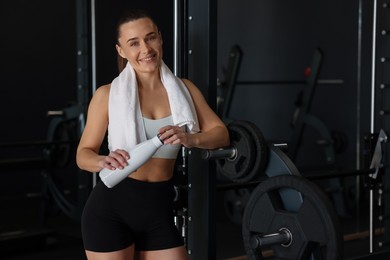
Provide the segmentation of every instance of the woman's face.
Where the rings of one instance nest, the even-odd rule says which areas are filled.
[[[115,45],[120,56],[128,60],[136,72],[141,73],[154,72],[160,67],[162,56],[162,42],[161,35],[156,26],[149,18],[143,18],[125,23],[120,26],[119,45]]]

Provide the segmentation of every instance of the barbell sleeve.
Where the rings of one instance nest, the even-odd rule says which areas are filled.
[[[237,154],[237,149],[234,147],[229,147],[227,148],[223,148],[208,150],[202,150],[201,156],[203,160],[214,159],[233,159]]]
[[[236,147],[232,146],[231,147],[215,149],[209,149],[202,150],[201,154],[201,158],[205,160],[214,159],[234,159],[237,155],[238,152]],[[288,144],[286,143],[272,143],[271,145],[278,148],[282,150],[287,150],[288,148]]]
[[[271,234],[265,235],[253,235],[250,240],[250,244],[252,249],[256,249],[260,247],[275,245],[280,244],[286,246],[290,244],[292,240],[292,236],[291,232],[287,229],[283,228],[279,232]]]

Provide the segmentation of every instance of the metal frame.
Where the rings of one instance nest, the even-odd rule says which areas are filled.
[[[369,131],[372,138],[382,131],[389,132],[390,118],[388,112],[389,108],[385,101],[388,94],[386,88],[381,88],[389,83],[384,72],[385,63],[388,57],[388,37],[381,36],[379,31],[388,29],[387,25],[390,18],[390,14],[386,1],[380,0],[374,0],[369,8],[372,13],[370,24],[371,26],[369,33],[371,33],[371,66],[370,83],[371,87],[370,92],[370,114],[369,119],[370,127]],[[382,147],[384,156],[379,167],[383,178],[376,180],[376,175],[372,175],[371,181],[370,194],[369,247],[369,252],[373,253],[377,247],[384,243],[389,243],[390,239],[390,232],[385,232],[384,237],[384,241],[375,241],[375,236],[374,231],[377,224],[376,218],[384,219],[379,223],[386,231],[390,226],[390,218],[388,217],[390,210],[387,203],[390,199],[390,194],[386,193],[382,195],[383,191],[389,189],[390,182],[388,163],[390,156],[388,153],[388,143],[383,142]],[[381,215],[377,216],[373,211],[374,207],[378,207]],[[383,186],[377,185],[379,180]]]
[[[390,94],[388,86],[389,78],[385,70],[389,68],[388,60],[390,48],[389,47],[389,36],[381,34],[382,29],[386,31],[389,29],[390,13],[388,6],[388,1],[380,0],[375,0],[373,6],[372,53],[372,97],[371,118],[372,116],[371,129],[371,133],[379,133],[383,130],[389,134],[390,128],[390,118],[389,111],[390,109],[388,99]],[[388,190],[390,186],[390,182],[388,162],[390,161],[389,146],[389,141],[382,143],[383,155],[381,166],[382,180],[382,187],[378,187],[376,196],[385,202],[377,206],[383,207],[380,217],[384,220],[379,224],[384,227],[385,231],[384,237],[384,241],[374,241],[378,242],[377,246],[390,243],[390,232],[388,231],[390,227],[390,220],[389,216],[390,212],[390,208],[389,204],[390,198],[390,194],[384,191]],[[373,239],[371,239],[370,252],[376,251]],[[378,216],[371,216],[372,218],[371,223]],[[372,223],[372,230],[375,229]],[[371,233],[371,237],[375,236]]]
[[[80,112],[78,119],[79,125],[79,136],[80,138],[84,127],[88,106],[92,93],[90,88],[91,84],[91,64],[93,63],[90,58],[91,56],[91,26],[89,18],[90,16],[91,4],[90,0],[80,0],[76,2],[76,17],[77,49],[77,89],[78,105]],[[78,198],[76,206],[80,216],[85,203],[92,188],[92,175],[88,174],[80,170],[78,173]]]
[[[189,166],[188,171],[188,234],[187,247],[190,258],[195,260],[202,259],[216,259],[216,185],[215,164],[212,162],[205,162],[201,157],[199,149],[193,149],[189,151],[188,162]],[[187,0],[187,10],[188,34],[186,38],[188,41],[188,48],[183,54],[182,64],[188,64],[184,71],[188,71],[188,78],[195,83],[202,92],[211,107],[215,110],[216,106],[217,52],[217,37],[216,33],[217,25],[217,2],[208,0]]]
[[[174,30],[173,28],[174,34],[174,46],[173,69],[173,73],[177,76],[184,77],[182,78],[187,78],[187,59],[186,50],[188,50],[187,40],[188,34],[188,25],[187,21],[188,13],[188,6],[187,0],[174,0]]]

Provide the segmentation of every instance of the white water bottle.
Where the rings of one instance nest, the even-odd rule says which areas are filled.
[[[150,159],[157,149],[163,145],[163,141],[159,138],[160,134],[156,136],[139,144],[129,151],[130,159],[127,161],[128,165],[122,169],[108,170],[110,169],[105,168],[100,171],[99,176],[105,185],[109,188],[113,187],[126,178],[133,172],[143,165],[146,161]]]

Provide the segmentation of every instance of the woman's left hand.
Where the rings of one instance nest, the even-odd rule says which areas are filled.
[[[193,146],[191,136],[191,135],[185,132],[183,128],[178,126],[169,125],[159,129],[159,132],[161,140],[163,140],[164,144],[180,144],[188,148],[194,147]]]

